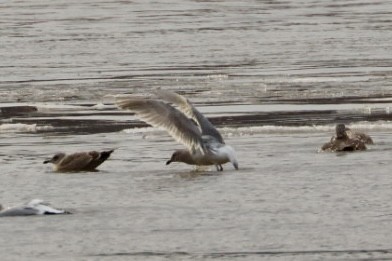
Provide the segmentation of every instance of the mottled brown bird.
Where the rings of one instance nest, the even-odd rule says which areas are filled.
[[[333,151],[331,152],[340,151],[349,151],[366,150],[367,148],[365,144],[373,144],[372,138],[366,134],[359,132],[354,131],[348,128],[343,124],[337,124],[335,129],[336,133],[331,139],[328,143],[326,143],[322,146],[321,150],[326,151]]]
[[[104,151],[100,152],[96,151],[82,152],[75,153],[67,155],[67,154],[61,152],[56,154],[50,159],[43,161],[44,164],[50,163],[54,164],[53,169],[58,172],[65,172],[88,171],[95,171],[97,167],[109,158],[111,154],[114,150]]]

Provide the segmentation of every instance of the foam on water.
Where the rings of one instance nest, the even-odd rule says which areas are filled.
[[[263,126],[231,127],[223,127],[218,129],[223,135],[227,137],[236,136],[249,136],[261,134],[287,134],[316,133],[335,132],[335,125],[324,125],[302,126],[282,126],[267,125]],[[365,131],[371,131],[375,132],[382,131],[392,131],[392,122],[379,121],[381,122],[359,122],[345,125],[348,127],[356,130]],[[145,138],[162,135],[167,135],[166,131],[158,129],[151,127],[147,127],[143,128],[134,128],[124,129],[123,132],[130,134],[134,134],[138,135],[142,134]]]
[[[277,126],[268,125],[264,126],[253,126],[249,127],[229,128],[225,127],[220,129],[223,134],[229,136],[241,136],[261,134],[282,134],[291,133],[295,134],[306,133],[316,133],[335,132],[335,125],[324,125],[302,126]],[[383,131],[392,130],[392,122],[387,122],[382,121],[378,122],[361,122],[345,125],[348,127],[356,130],[367,131]]]
[[[14,123],[5,123],[0,125],[0,133],[34,133],[38,131],[53,130],[53,127],[48,125],[49,126],[39,126],[36,124],[32,124]]]

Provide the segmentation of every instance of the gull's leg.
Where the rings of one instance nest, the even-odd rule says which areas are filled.
[[[223,168],[221,164],[217,164],[215,165],[217,170],[218,171],[223,171]]]

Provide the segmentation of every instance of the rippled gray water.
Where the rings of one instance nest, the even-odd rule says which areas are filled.
[[[2,168],[0,179],[0,203],[12,206],[38,197],[72,211],[73,215],[61,216],[1,218],[0,260],[123,260],[379,260],[392,258],[390,228],[392,221],[390,163],[392,140],[391,108],[392,104],[392,56],[390,49],[392,38],[392,4],[386,1],[161,1],[0,1],[0,160]],[[194,171],[192,167],[180,164],[164,165],[174,149],[181,148],[165,132],[150,128],[128,113],[116,110],[112,96],[129,93],[148,93],[157,87],[177,91],[185,95],[216,124],[228,143],[237,150],[240,166],[239,172],[226,165],[222,174],[214,170]],[[41,161],[58,151],[69,151],[117,148],[110,159],[102,165],[97,173],[56,174]],[[365,152],[346,154],[317,153],[322,144],[329,140],[337,121],[371,134],[376,143]]]

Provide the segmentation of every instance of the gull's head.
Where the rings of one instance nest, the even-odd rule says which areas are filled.
[[[56,164],[58,163],[65,157],[65,153],[57,153],[50,159],[48,159],[43,162],[44,164],[51,163]]]
[[[177,149],[172,155],[170,159],[166,162],[166,165],[169,165],[170,163],[179,161],[180,155],[179,157],[180,153]]]
[[[346,126],[343,124],[337,124],[336,127],[336,137],[339,138],[343,138],[347,136],[346,130],[347,130]]]
[[[184,150],[177,150],[173,153],[171,157],[166,163],[166,165],[168,165],[173,162],[182,162],[190,164],[192,164],[192,159],[190,155],[189,151],[182,149]]]

